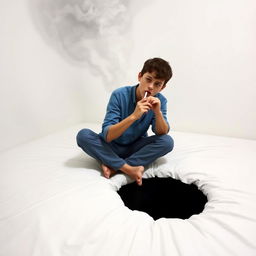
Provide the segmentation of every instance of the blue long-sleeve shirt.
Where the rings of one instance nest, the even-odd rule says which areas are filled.
[[[100,135],[105,141],[106,139],[109,127],[114,124],[118,123],[133,113],[135,109],[136,105],[136,89],[138,85],[133,86],[127,86],[119,88],[113,91],[108,104],[106,113],[102,127],[102,131]],[[113,141],[116,143],[123,145],[127,145],[132,143],[141,137],[146,137],[150,125],[152,125],[152,130],[155,134],[155,118],[154,113],[151,109],[148,112],[143,114],[141,118],[137,120],[119,137]],[[167,99],[160,93],[155,95],[161,102],[161,111],[165,120],[169,126],[167,119]]]

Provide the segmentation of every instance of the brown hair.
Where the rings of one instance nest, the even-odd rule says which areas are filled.
[[[154,58],[146,60],[141,71],[141,75],[142,75],[147,72],[151,73],[154,72],[156,73],[156,78],[159,79],[164,79],[165,81],[164,85],[165,84],[171,79],[172,75],[173,75],[172,70],[168,62],[160,58]]]

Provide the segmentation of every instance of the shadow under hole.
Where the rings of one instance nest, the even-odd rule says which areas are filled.
[[[122,199],[125,205],[132,210],[137,210],[145,212],[149,214],[155,220],[163,217],[166,218],[177,218],[186,219],[190,217],[195,214],[198,214],[202,212],[207,201],[207,197],[198,188],[195,184],[186,184],[178,180],[171,178],[158,178],[157,177],[153,178],[143,179],[143,185],[139,186],[134,182],[121,187],[118,193]]]

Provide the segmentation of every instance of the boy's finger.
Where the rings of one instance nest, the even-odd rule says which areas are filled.
[[[145,107],[150,109],[151,107],[152,109],[152,104],[146,104]]]
[[[147,98],[143,98],[139,101],[143,103],[148,101],[148,99]]]

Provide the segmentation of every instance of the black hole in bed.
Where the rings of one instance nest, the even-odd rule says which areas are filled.
[[[162,217],[169,218],[177,218],[186,219],[190,217],[195,214],[198,214],[202,212],[207,201],[207,197],[198,189],[196,185],[192,184],[186,184],[178,180],[171,178],[151,178],[147,179],[143,179],[143,185],[139,186],[135,183],[128,184],[122,187],[118,192],[122,199],[125,205],[132,210],[137,210],[145,212],[152,216],[154,220],[156,220]]]

